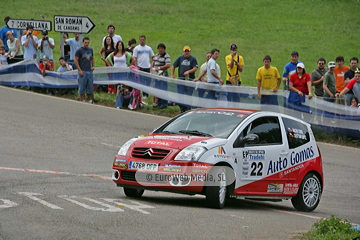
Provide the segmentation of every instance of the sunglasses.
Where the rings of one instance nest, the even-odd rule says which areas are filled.
[[[324,65],[324,63],[317,63],[320,65]]]

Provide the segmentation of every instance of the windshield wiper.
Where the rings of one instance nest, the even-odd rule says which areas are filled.
[[[212,137],[212,135],[207,133],[196,131],[198,130],[180,130],[179,132],[181,133],[193,135],[198,136]]]
[[[174,132],[168,131],[162,131],[158,133],[172,134],[179,134]]]

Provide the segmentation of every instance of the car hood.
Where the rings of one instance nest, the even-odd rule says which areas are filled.
[[[209,149],[226,143],[227,139],[208,137],[193,136],[185,135],[178,135],[150,134],[150,135],[143,137],[138,138],[133,144],[133,147],[157,147],[177,149],[183,149],[190,145],[195,144],[199,146],[203,146]]]

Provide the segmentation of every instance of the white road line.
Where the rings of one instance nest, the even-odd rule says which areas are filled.
[[[146,208],[155,208],[155,207],[140,203],[140,202],[128,200],[131,202],[137,205],[124,204],[126,203],[119,202],[119,200],[117,199],[108,199],[104,198],[103,200],[113,203],[117,205],[123,206],[133,210],[136,211],[140,212],[144,214],[151,214],[148,212],[141,209]]]
[[[113,212],[123,212],[124,210],[114,206],[98,201],[97,200],[85,197],[78,197],[74,196],[60,195],[58,197],[66,200],[80,206],[90,210],[98,211]],[[73,199],[80,199],[89,201],[100,205],[104,207],[106,208],[93,207],[86,204]]]
[[[1,201],[5,204],[0,205],[0,208],[6,208],[17,207],[18,205],[18,204],[9,200],[5,199],[0,199],[0,201]]]
[[[39,198],[35,197],[36,196],[42,196],[42,194],[38,193],[22,192],[18,192],[18,194],[23,195],[27,197],[44,205],[50,208],[58,210],[61,210],[64,209],[53,204],[47,202]]]

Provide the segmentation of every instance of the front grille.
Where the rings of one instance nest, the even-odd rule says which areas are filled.
[[[141,183],[141,182],[146,183],[147,183],[166,184],[168,175],[159,174],[153,173],[148,173],[138,172],[138,173],[131,171],[121,171],[121,176],[122,180],[138,182]],[[150,182],[148,176],[149,174],[152,175]]]
[[[150,159],[161,160],[165,158],[168,154],[170,151],[168,150],[152,148],[134,148],[132,153],[132,157],[136,158],[145,159]]]

